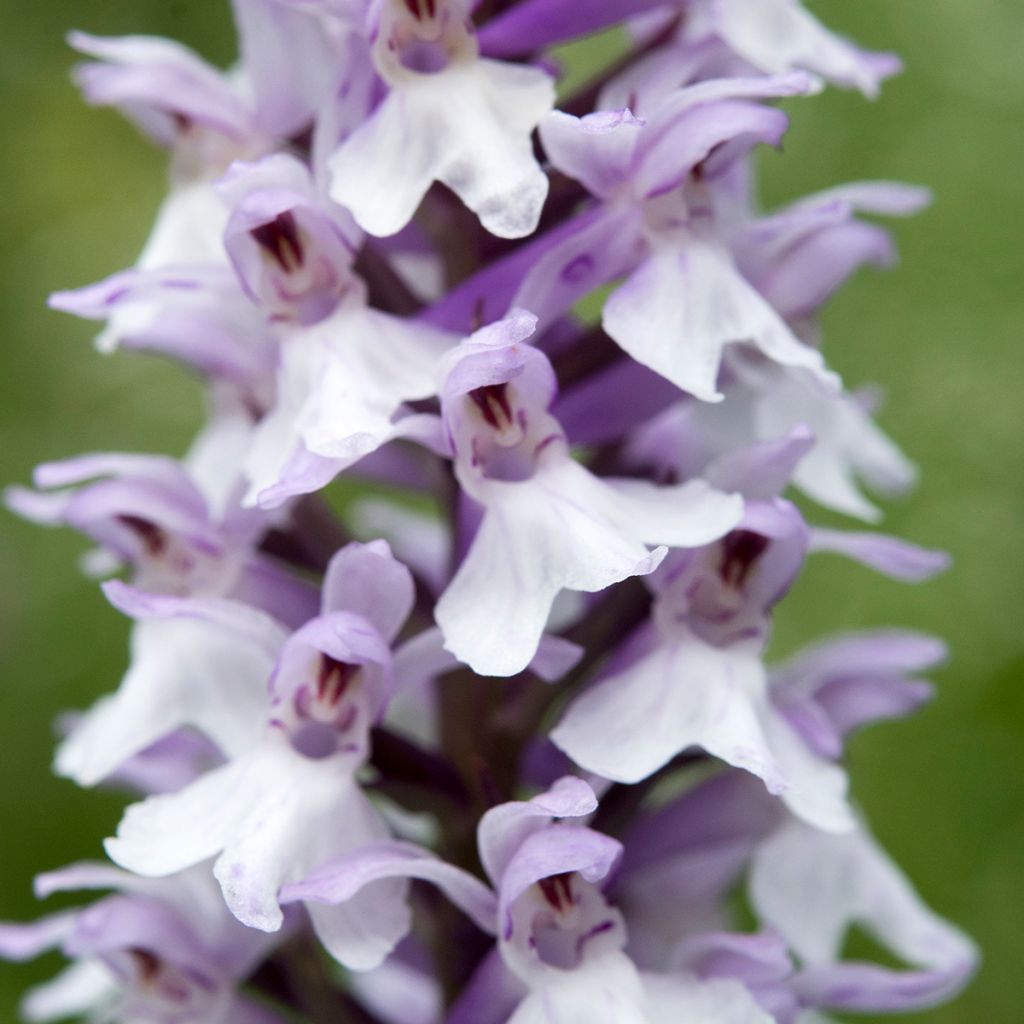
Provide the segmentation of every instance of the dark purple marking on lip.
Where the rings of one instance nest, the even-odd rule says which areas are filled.
[[[469,391],[469,397],[479,409],[485,420],[490,426],[497,430],[503,429],[503,424],[499,423],[497,412],[499,409],[506,423],[511,423],[513,419],[513,413],[507,394],[507,384],[496,384],[483,386]]]
[[[584,945],[592,939],[613,929],[615,923],[611,920],[605,920],[579,936],[576,946],[577,956],[582,959]]]
[[[747,530],[736,530],[726,536],[722,542],[722,560],[719,567],[719,574],[724,584],[737,589],[744,585],[755,563],[769,545],[769,538]]]
[[[128,514],[116,516],[118,521],[128,528],[139,537],[143,544],[145,550],[151,557],[158,557],[165,551],[167,544],[167,537],[165,532],[159,527],[153,523],[140,517]]]
[[[411,15],[418,21],[427,18],[433,19],[436,14],[436,0],[404,0],[404,5]]]
[[[338,661],[326,655],[321,655],[321,659],[317,681],[317,691],[318,699],[332,706],[338,704],[360,666]]]
[[[250,233],[254,239],[264,250],[270,254],[284,272],[290,273],[302,267],[304,260],[303,248],[294,216],[291,211],[284,211],[272,220],[251,229]]]
[[[538,885],[547,902],[557,911],[561,911],[573,905],[572,886],[572,872],[566,872],[547,877],[539,880]]]
[[[137,968],[140,980],[145,985],[150,985],[154,983],[160,972],[161,962],[153,953],[140,947],[132,947],[127,950]]]

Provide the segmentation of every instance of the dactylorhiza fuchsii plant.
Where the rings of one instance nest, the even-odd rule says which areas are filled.
[[[974,971],[973,944],[924,905],[848,797],[842,747],[852,729],[912,712],[931,695],[922,676],[945,656],[941,641],[898,628],[832,635],[782,663],[765,663],[773,611],[809,558],[828,551],[907,583],[943,569],[945,556],[868,529],[819,529],[784,494],[872,524],[880,513],[864,491],[890,496],[913,483],[914,469],[823,359],[817,311],[858,266],[892,261],[890,236],[870,218],[913,214],[929,201],[923,189],[889,182],[842,184],[765,214],[754,197],[754,151],[780,143],[788,122],[777,101],[838,86],[874,96],[899,60],[859,49],[786,0],[233,0],[242,56],[228,73],[163,38],[70,36],[86,59],[74,73],[88,103],[117,107],[170,155],[170,190],[136,266],[51,300],[54,307],[101,323],[100,350],[144,350],[184,362],[204,381],[209,415],[186,456],[95,452],[38,467],[34,489],[10,488],[6,503],[22,517],[81,530],[95,545],[85,560],[114,609],[133,621],[126,676],[64,731],[55,771],[85,786],[116,784],[136,793],[99,860],[40,874],[37,891],[98,890],[80,908],[0,928],[0,954],[18,960],[58,947],[71,966],[25,998],[25,1019],[194,1024],[822,1024],[831,1012],[923,1009],[953,997]],[[581,89],[558,98],[560,43],[617,26],[619,54]],[[845,938],[856,925],[891,954],[884,965],[848,958]]]

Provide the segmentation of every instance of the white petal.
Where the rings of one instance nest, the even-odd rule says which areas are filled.
[[[816,754],[786,720],[770,707],[763,718],[763,727],[787,784],[781,798],[788,808],[801,819],[818,828],[828,832],[847,832],[855,827],[856,821],[847,799],[848,779],[845,770],[840,766]]]
[[[697,746],[735,766],[760,776],[772,792],[779,792],[787,785],[760,722],[766,704],[764,671],[757,654],[738,645],[720,650],[693,638],[683,642],[662,645],[622,673],[608,677],[576,699],[550,738],[581,766],[604,777],[627,783],[641,781],[688,747]]]
[[[154,269],[182,264],[209,263],[226,264],[227,259],[223,244],[223,233],[230,212],[210,182],[197,182],[172,189],[160,209],[152,231],[137,261],[138,269]]]
[[[869,521],[879,519],[879,511],[863,494],[857,484],[857,476],[883,495],[899,494],[912,485],[916,476],[915,468],[897,446],[880,430],[853,396],[833,391],[801,370],[776,371],[759,386],[754,408],[758,435],[764,438],[777,437],[803,424],[815,435],[815,445],[797,466],[793,479],[795,484],[814,500],[831,509]]]
[[[741,276],[725,253],[706,241],[689,234],[679,246],[663,244],[605,301],[603,328],[630,356],[704,401],[721,401],[716,383],[724,346],[732,342],[750,342],[775,362],[804,367],[830,383],[835,379],[826,371],[820,353],[799,341],[773,309]]]
[[[56,771],[84,786],[94,785],[135,754],[180,726],[191,725],[206,733],[228,756],[252,746],[260,733],[266,710],[266,687],[274,662],[265,650],[223,629],[219,623],[198,618],[173,618],[142,620],[133,627],[131,643],[131,665],[117,692],[101,699],[85,716],[57,750]]]
[[[493,497],[469,552],[437,606],[435,618],[444,633],[447,648],[481,675],[509,676],[525,669],[535,654],[555,597],[562,588],[594,592],[630,576],[648,574],[661,562],[664,552],[649,552],[642,542],[610,523],[603,509],[593,507],[572,486],[578,475],[571,467],[577,464],[567,461],[560,467],[539,472],[530,482],[494,482]]]
[[[683,974],[645,974],[641,976],[647,998],[646,1003],[650,1024],[754,1024],[773,1024],[774,1019],[761,1008],[746,987],[738,981],[723,979],[702,980]]]
[[[114,862],[140,875],[154,877],[169,875],[215,856],[239,828],[256,797],[244,784],[249,760],[244,758],[213,770],[177,793],[150,797],[140,803],[128,807],[119,825],[116,837],[105,841],[105,849]]]
[[[219,854],[214,871],[230,910],[243,924],[265,931],[277,930],[283,921],[276,894],[281,884],[304,876],[314,866],[350,846],[382,837],[386,829],[353,782],[352,765],[336,756],[319,760],[304,759],[277,737],[272,737],[248,755],[209,773],[178,794],[152,797],[127,809],[115,837],[104,844],[111,858],[126,868],[148,876],[166,875]]]
[[[644,1008],[645,997],[639,974],[628,957],[619,952],[586,960],[574,969],[550,972],[550,981],[528,994],[509,1020],[507,1024],[652,1024]]]
[[[722,493],[698,478],[679,485],[660,487],[647,482],[629,479],[601,479],[601,488],[614,496],[603,502],[614,522],[648,543],[679,547],[695,547],[704,545],[723,536],[738,524],[743,514],[743,502],[739,495]],[[597,503],[597,495],[589,494],[587,500]],[[578,493],[583,497],[583,488],[578,486]]]
[[[25,1019],[32,1022],[44,1022],[82,1016],[98,1008],[114,997],[118,989],[118,983],[108,968],[100,962],[93,960],[75,962],[51,980],[28,991],[22,1004],[21,1009]]]
[[[435,392],[439,359],[458,339],[433,327],[363,308],[337,315],[315,327],[300,341],[304,345],[315,345],[325,354],[313,377],[307,377],[308,398],[298,415],[298,430],[310,451],[329,458],[354,459],[373,451],[393,435],[392,419],[403,402],[428,397]]]
[[[384,879],[372,883],[346,901],[336,905],[311,902],[306,905],[318,938],[332,956],[351,970],[364,971],[378,968],[411,928],[411,912],[407,903],[408,883],[401,879]]]
[[[829,964],[838,961],[847,929],[854,921],[863,925],[896,955],[912,964],[934,968],[975,959],[973,943],[924,905],[909,881],[867,833],[860,830],[841,836],[829,835],[793,821],[765,842],[754,856],[750,880],[750,895],[756,912],[766,924],[778,929],[805,965]]]
[[[553,107],[554,93],[551,78],[539,69],[479,59],[469,64],[455,64],[443,72],[396,84],[372,117],[353,133],[329,162],[332,198],[350,209],[362,228],[379,237],[394,234],[408,223],[431,183],[437,179],[450,187],[479,216],[485,228],[502,237],[522,237],[534,231],[547,190],[547,179],[533,157],[530,135],[540,118]]]

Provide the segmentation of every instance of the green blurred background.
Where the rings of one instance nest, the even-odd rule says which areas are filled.
[[[911,722],[882,726],[856,739],[849,754],[855,790],[879,837],[936,909],[970,930],[985,951],[985,965],[971,989],[953,1005],[922,1015],[931,1022],[1020,1022],[1020,923],[1024,902],[1024,630],[1019,583],[1024,563],[1020,334],[1024,320],[1024,8],[1015,0],[822,0],[810,6],[825,22],[870,46],[900,51],[908,67],[875,104],[835,90],[790,106],[794,122],[783,152],[763,158],[764,194],[769,205],[849,179],[896,178],[931,185],[938,201],[926,215],[895,226],[904,264],[893,274],[864,273],[830,306],[825,323],[828,355],[850,384],[879,380],[888,395],[881,422],[920,464],[923,481],[912,497],[891,507],[885,526],[896,534],[953,552],[956,567],[938,582],[910,589],[828,557],[813,564],[779,614],[777,651],[835,629],[892,623],[936,632],[952,643],[953,661],[937,675],[938,700]],[[61,37],[72,26],[103,34],[145,32],[178,37],[221,64],[232,58],[233,44],[227,4],[208,0],[6,0],[0,112],[6,144],[0,169],[2,358],[0,377],[0,482],[26,482],[34,463],[89,450],[118,449],[181,452],[201,418],[199,388],[182,370],[141,356],[102,357],[91,350],[92,327],[45,309],[48,292],[92,281],[132,263],[163,191],[164,161],[114,114],[82,107],[67,78],[72,58]],[[53,717],[63,708],[83,706],[116,683],[126,663],[126,624],[74,564],[85,544],[69,533],[42,531],[0,511],[0,880],[0,919],[26,919],[39,913],[29,887],[33,872],[99,853],[99,841],[116,825],[121,799],[106,793],[82,793],[49,775]],[[55,958],[26,968],[0,967],[0,1021],[15,1021],[17,993],[60,965]]]

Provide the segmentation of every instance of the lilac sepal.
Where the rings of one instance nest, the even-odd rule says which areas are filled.
[[[664,0],[524,0],[485,22],[478,34],[481,50],[491,56],[508,58],[526,56],[552,45],[599,30],[627,18],[664,5]]]
[[[696,165],[729,141],[752,132],[755,137],[745,140],[748,149],[763,135],[765,141],[778,141],[786,125],[775,109],[759,106],[755,101],[806,93],[814,86],[806,75],[795,74],[768,78],[729,78],[701,83],[672,92],[649,117],[637,118],[629,110],[597,111],[580,119],[556,110],[547,116],[539,131],[549,158],[560,170],[584,184],[595,197],[611,202],[622,189],[634,204],[657,196],[680,184]]]
[[[581,779],[573,776],[566,776],[556,781],[547,791],[525,801],[515,801],[502,804],[487,811],[481,819],[478,829],[478,845],[481,861],[489,877],[496,883],[502,878],[515,852],[529,836],[548,825],[554,819],[587,817],[597,809],[597,800],[591,787]]]
[[[905,676],[925,671],[946,660],[947,646],[935,638],[907,631],[889,630],[851,634],[810,648],[772,671],[771,682],[773,696],[783,713],[809,744],[823,756],[837,759],[841,754],[844,736],[858,727],[875,721],[909,715],[933,696],[931,684]]]
[[[424,319],[439,326],[466,335],[477,329],[480,323],[494,322],[515,308],[514,298],[518,289],[531,270],[545,254],[605,214],[602,208],[597,207],[581,212],[555,227],[526,239],[508,254],[489,263],[452,288],[424,313]]]
[[[179,598],[174,596],[149,593],[130,586],[118,580],[111,580],[101,585],[105,596],[119,611],[139,621],[160,620],[172,618],[209,623],[226,636],[239,642],[248,644],[265,657],[275,657],[287,634],[280,624],[264,612],[232,600],[215,598]]]
[[[704,474],[709,483],[724,490],[742,493],[746,499],[766,500],[780,495],[787,487],[800,462],[814,447],[814,438],[805,427],[797,427],[787,435],[775,440],[759,442],[727,452],[711,462],[704,468]]]
[[[339,905],[351,900],[360,890],[378,880],[388,878],[406,878],[427,881],[437,886],[486,933],[495,934],[497,905],[494,895],[481,881],[468,873],[441,860],[427,850],[409,843],[390,842],[368,845],[319,867],[300,881],[283,886],[279,897],[283,904],[301,901]]]
[[[766,841],[754,856],[750,880],[750,896],[759,918],[782,933],[804,968],[794,983],[806,999],[827,1007],[876,1011],[921,1009],[954,995],[973,973],[978,955],[972,941],[925,906],[906,878],[863,829],[841,836],[828,836],[793,821]],[[847,928],[854,923],[861,925],[896,956],[913,967],[907,972],[838,960]]]
[[[342,549],[330,561],[322,586],[322,608],[324,613],[347,612],[362,616],[373,626],[384,641],[390,644],[412,610],[414,599],[414,585],[408,569],[394,558],[386,541],[378,540],[365,544],[351,544]]]
[[[107,778],[111,784],[129,787],[136,792],[144,794],[171,792],[181,789],[222,761],[222,756],[213,743],[197,732],[184,728],[169,734],[124,761]]]
[[[834,1010],[863,1013],[892,1013],[924,1010],[948,1001],[960,992],[974,972],[975,966],[973,959],[965,957],[947,968],[927,971],[910,971],[896,972],[870,964],[846,963],[831,967],[806,969],[794,979],[793,986],[798,996],[805,1004]]]
[[[28,924],[17,924],[6,922],[0,922],[0,957],[6,960],[21,962],[33,959],[43,953],[60,946],[74,929],[77,916],[76,911],[68,911],[44,917]]]
[[[793,321],[813,315],[859,266],[866,264],[887,267],[895,261],[895,251],[888,233],[877,226],[853,219],[858,212],[905,216],[918,212],[930,202],[930,192],[917,187],[887,182],[864,182],[842,186],[802,199],[775,214],[755,221],[740,231],[733,241],[741,271],[785,318]]]
[[[36,875],[33,881],[33,892],[38,899],[44,899],[54,894],[81,890],[112,889],[127,893],[150,894],[154,888],[153,883],[106,863],[83,861]]]
[[[771,932],[752,934],[726,933],[704,933],[690,937],[681,944],[679,951],[681,965],[703,977],[729,977],[738,979],[752,989],[781,983],[789,978],[793,971],[793,964],[788,954],[785,942],[780,935]]]
[[[695,886],[690,891],[700,900],[713,899],[722,895],[738,876],[738,872],[759,842],[768,836],[783,818],[783,811],[748,774],[728,770],[699,785],[657,811],[646,813],[634,824],[624,838],[625,855],[615,886],[624,885],[647,874],[660,862],[699,854],[711,867],[718,867],[708,885]]]
[[[558,682],[577,664],[584,653],[584,648],[579,645],[560,637],[545,634],[539,642],[537,651],[529,664],[529,669],[545,682]]]
[[[316,615],[318,604],[317,588],[309,581],[296,576],[272,559],[256,554],[244,566],[231,592],[233,598],[267,612],[271,617],[294,629]]]
[[[267,392],[266,380],[272,375],[275,343],[261,317],[252,308],[226,269],[215,264],[128,270],[82,289],[54,293],[49,300],[50,307],[88,319],[108,321],[108,327],[97,337],[97,346],[106,353],[118,348],[151,351],[174,358],[212,378],[232,381],[261,396]]]
[[[526,309],[537,316],[543,326],[547,327],[575,303],[602,285],[633,270],[645,254],[646,246],[638,231],[634,211],[628,209],[601,209],[596,215],[579,218],[576,231],[560,243],[551,247],[538,259],[531,261],[530,268],[511,301],[510,308]]]
[[[844,555],[897,580],[916,583],[926,581],[949,568],[952,559],[945,552],[927,549],[887,535],[865,532],[851,532],[817,528],[811,531],[810,551]]]
[[[179,129],[176,115],[205,125],[228,137],[240,139],[252,131],[249,112],[221,73],[182,45],[165,39],[140,36],[104,38],[73,31],[68,38],[72,46],[99,61],[78,66],[75,73],[76,80],[90,104],[118,106],[158,142],[169,146],[176,141]]]
[[[511,909],[516,900],[531,886],[543,879],[569,872],[576,872],[586,881],[592,883],[600,882],[607,877],[621,857],[623,845],[615,839],[584,827],[569,825],[562,825],[557,827],[547,826],[526,837],[518,847],[500,876],[498,913],[504,939],[510,939],[513,927]]]
[[[267,134],[281,138],[292,136],[311,124],[324,103],[334,82],[340,51],[338,36],[327,20],[276,0],[233,0],[232,5],[240,42],[241,58],[257,128]]]

